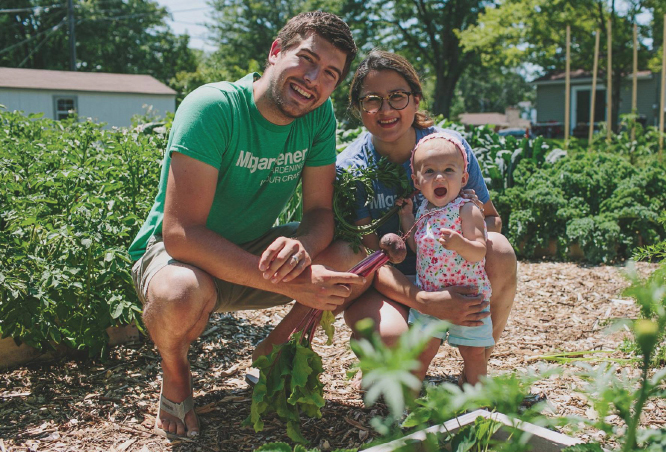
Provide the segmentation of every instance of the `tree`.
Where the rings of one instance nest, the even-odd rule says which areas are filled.
[[[187,35],[176,36],[165,23],[169,13],[152,0],[89,0],[74,2],[77,69],[82,71],[148,74],[167,84],[179,71],[195,71],[197,62],[195,54],[189,47],[189,39]],[[69,70],[69,39],[67,23],[67,0],[0,0],[0,9],[10,9],[14,12],[0,13],[0,41],[4,45],[0,50],[0,66],[63,70]]]
[[[529,84],[521,74],[514,70],[494,66],[486,67],[479,65],[473,65],[468,68],[457,83],[451,109],[451,118],[455,119],[460,113],[495,112],[504,112],[507,107],[518,105],[521,101],[535,101],[535,88]]]
[[[397,0],[390,2],[375,0],[346,0],[342,11],[348,23],[353,24],[355,37],[365,51],[377,46],[399,53],[409,59],[424,76],[433,78],[434,90],[432,109],[433,113],[449,117],[456,85],[467,68],[479,62],[478,49],[466,50],[460,46],[459,34],[477,23],[478,17],[492,1],[472,0]]]
[[[613,97],[611,125],[617,127],[621,85],[632,71],[633,61],[633,26],[639,13],[653,8],[664,1],[629,0],[627,12],[619,12],[614,1],[598,0],[506,0],[498,8],[489,8],[479,17],[479,23],[461,33],[461,40],[465,49],[479,53],[484,64],[512,67],[528,62],[540,66],[545,73],[560,72],[565,68],[566,25],[571,25],[571,66],[574,70],[579,68],[591,71],[595,37],[595,30],[601,30],[600,70],[602,74],[608,70],[606,51],[607,33],[606,22],[609,17],[612,22],[612,59]],[[645,68],[652,52],[642,43],[639,50],[639,68]],[[639,31],[639,43],[653,37],[650,26],[640,26]]]

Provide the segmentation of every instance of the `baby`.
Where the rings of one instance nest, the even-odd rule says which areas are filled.
[[[403,200],[400,215],[402,231],[408,231],[416,224],[414,232],[407,240],[408,244],[417,254],[417,285],[425,291],[438,291],[450,286],[476,286],[486,301],[491,297],[491,287],[484,267],[486,250],[486,228],[483,214],[471,200],[463,199],[459,195],[469,176],[467,172],[467,156],[461,142],[453,136],[445,133],[436,133],[424,137],[413,150],[411,163],[414,186],[420,190],[425,199],[419,206],[415,218],[410,200]],[[474,327],[451,325],[448,334],[449,345],[457,346],[464,361],[464,368],[458,383],[476,384],[487,372],[485,349],[494,345],[491,318],[485,317],[482,326]],[[432,339],[420,358],[422,368],[419,376],[423,379],[429,366],[446,334],[442,332],[441,337]],[[416,323],[424,326],[436,319],[411,308],[409,316],[410,324]]]

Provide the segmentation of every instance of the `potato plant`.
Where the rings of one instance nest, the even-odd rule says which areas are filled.
[[[46,120],[37,115],[25,116],[0,109],[0,269],[0,335],[40,348],[63,344],[75,349],[87,349],[90,355],[102,355],[107,344],[106,327],[137,320],[140,310],[130,276],[131,263],[126,248],[143,221],[156,190],[159,164],[166,141],[164,135],[147,135],[127,130],[103,130],[100,125],[88,122]]]

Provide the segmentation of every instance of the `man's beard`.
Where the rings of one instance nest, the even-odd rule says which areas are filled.
[[[298,112],[294,113],[295,108],[289,109],[288,105],[289,103],[285,97],[285,91],[292,88],[287,83],[283,83],[280,79],[277,80],[273,79],[270,83],[268,92],[276,110],[286,118],[293,120],[304,116],[313,110],[309,109],[298,109]],[[281,91],[280,87],[284,87],[285,89]]]

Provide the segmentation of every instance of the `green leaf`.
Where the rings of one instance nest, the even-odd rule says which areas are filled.
[[[466,452],[470,450],[475,446],[477,442],[477,438],[474,430],[471,425],[466,425],[453,435],[451,442],[451,452]],[[479,445],[482,447],[484,445]]]
[[[314,371],[309,365],[311,357],[314,352],[309,348],[298,345],[296,348],[296,352],[293,359],[291,377],[291,388],[292,392],[296,387],[303,387],[306,385],[309,375]]]
[[[333,343],[335,328],[333,324],[335,320],[335,317],[331,311],[323,311],[320,323],[321,326],[327,336],[327,345],[332,345]]]
[[[303,444],[307,444],[308,442],[306,438],[302,436],[299,423],[294,421],[287,421],[287,434],[290,439],[297,443]]]
[[[431,416],[431,411],[427,409],[417,409],[410,412],[401,425],[404,428],[408,428],[423,425],[429,421]]]
[[[268,443],[270,444],[265,444],[254,451],[256,452],[292,452],[292,448],[288,444],[284,443]]]
[[[123,314],[125,306],[121,303],[118,303],[111,313],[111,318],[114,319],[118,319]]]

